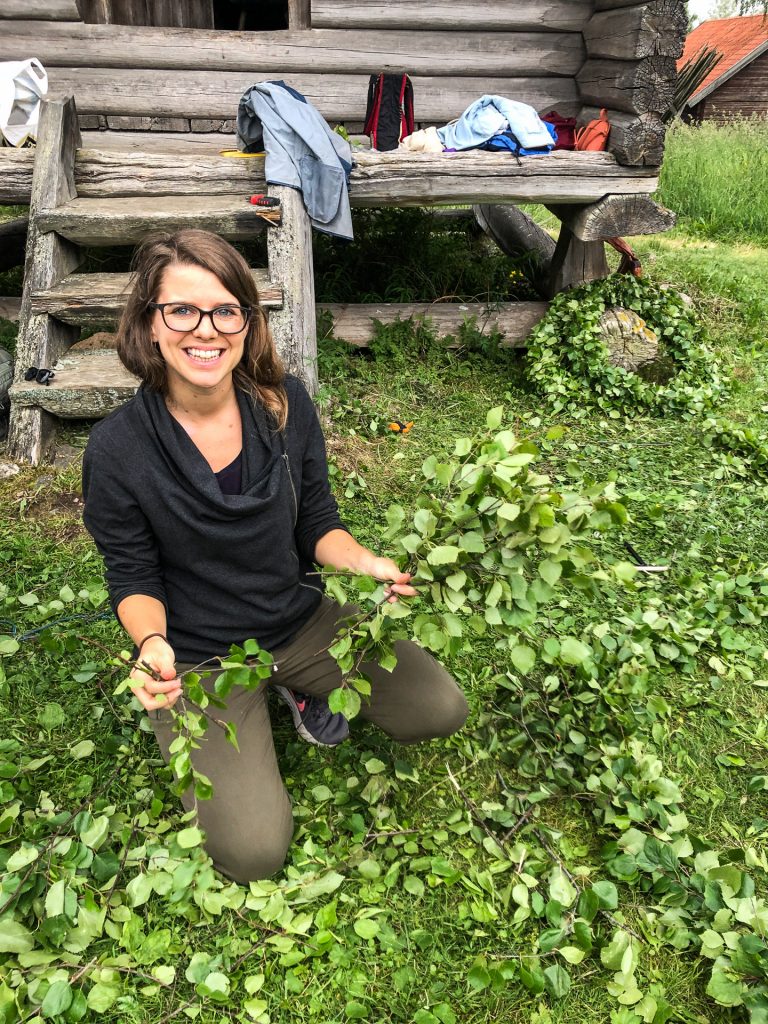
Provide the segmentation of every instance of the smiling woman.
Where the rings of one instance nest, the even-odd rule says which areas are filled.
[[[318,564],[377,577],[390,601],[416,593],[396,563],[361,546],[345,529],[330,490],[323,437],[312,401],[300,381],[282,370],[248,265],[228,243],[206,232],[189,230],[148,240],[138,252],[135,284],[118,331],[118,352],[126,367],[143,381],[134,399],[92,429],[84,461],[85,522],[104,557],[112,606],[151,675],[135,667],[129,685],[147,712],[165,758],[175,737],[170,707],[182,694],[181,676],[196,663],[226,656],[230,646],[252,638],[272,654],[277,671],[269,683],[289,705],[298,731],[310,742],[333,746],[347,736],[347,720],[331,714],[324,698],[341,683],[338,665],[328,652],[340,622],[357,612],[351,605],[341,608],[324,595],[313,567]],[[195,767],[212,781],[214,797],[197,807],[211,856],[221,871],[242,882],[267,876],[281,866],[292,835],[291,803],[278,771],[264,688],[233,692],[221,717],[236,727],[241,753],[236,752],[219,729],[205,735],[193,757]],[[364,715],[396,739],[406,743],[452,733],[463,724],[468,710],[462,693],[447,672],[414,643],[402,643],[394,672],[362,664],[374,687]],[[192,792],[182,798],[188,810],[195,806]],[[216,672],[204,684],[214,686]]]

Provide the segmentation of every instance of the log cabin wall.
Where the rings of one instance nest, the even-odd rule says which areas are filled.
[[[722,122],[735,117],[768,116],[768,52],[764,52],[710,93],[689,112],[693,120],[714,120]]]
[[[495,93],[526,102],[542,113],[552,109],[587,120],[607,106],[612,126],[610,148],[621,164],[658,166],[662,159],[664,131],[662,116],[672,95],[676,57],[681,53],[686,24],[684,0],[498,0],[449,0],[427,3],[416,0],[288,0],[289,30],[268,32],[244,32],[85,22],[100,17],[105,23],[119,6],[125,20],[166,17],[210,19],[212,0],[186,0],[182,3],[148,0],[3,0],[0,16],[0,61],[35,54],[48,69],[51,96],[74,93],[84,129],[188,131],[232,131],[239,97],[250,84],[266,77],[283,77],[302,92],[329,119],[358,131],[364,115],[369,74],[381,71],[408,71],[414,82],[416,119],[422,125],[446,123],[483,93]]]

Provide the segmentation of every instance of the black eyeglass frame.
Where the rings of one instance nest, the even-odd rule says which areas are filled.
[[[190,333],[198,328],[204,317],[208,316],[214,329],[220,334],[231,335],[240,333],[248,327],[253,311],[252,307],[248,307],[237,305],[223,304],[209,310],[204,310],[191,303],[182,303],[176,302],[158,303],[152,302],[147,305],[149,309],[160,311],[163,322],[168,329],[177,333]],[[194,326],[181,329],[173,327],[167,323],[165,312],[165,306],[181,306],[196,310],[200,316]],[[214,314],[221,309],[240,310],[246,319],[244,325],[236,331],[222,331],[213,320]]]

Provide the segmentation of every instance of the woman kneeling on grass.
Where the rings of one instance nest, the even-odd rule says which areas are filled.
[[[367,574],[387,582],[391,600],[414,594],[409,575],[356,542],[343,525],[329,487],[324,441],[312,401],[300,381],[282,370],[248,265],[236,250],[218,237],[203,231],[185,230],[147,240],[137,253],[135,283],[120,324],[117,349],[123,364],[143,382],[134,399],[93,428],[84,460],[85,522],[105,560],[112,607],[136,646],[136,653],[161,679],[134,669],[130,688],[147,711],[165,759],[174,736],[169,708],[180,697],[182,673],[252,637],[273,654],[276,666],[270,684],[289,705],[302,736],[312,742],[333,746],[346,736],[347,720],[331,713],[324,698],[341,683],[339,668],[326,650],[351,607],[340,608],[319,588],[313,564]],[[292,837],[291,801],[279,775],[269,718],[266,685],[254,691],[234,690],[221,717],[236,724],[240,754],[225,739],[223,730],[209,729],[194,755],[195,767],[211,779],[214,797],[197,805],[209,852],[219,870],[241,883],[265,877],[281,868]],[[360,713],[402,744],[451,734],[464,724],[468,706],[454,679],[430,656],[413,643],[399,643],[397,668],[390,674],[372,663],[361,666],[372,680],[372,696]],[[194,803],[189,791],[182,800],[188,810]]]

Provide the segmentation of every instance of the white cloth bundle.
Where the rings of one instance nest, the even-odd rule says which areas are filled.
[[[35,57],[24,60],[7,62],[0,62],[0,133],[11,146],[20,146],[29,138],[36,139],[41,98],[48,92],[48,76],[41,63]]]

